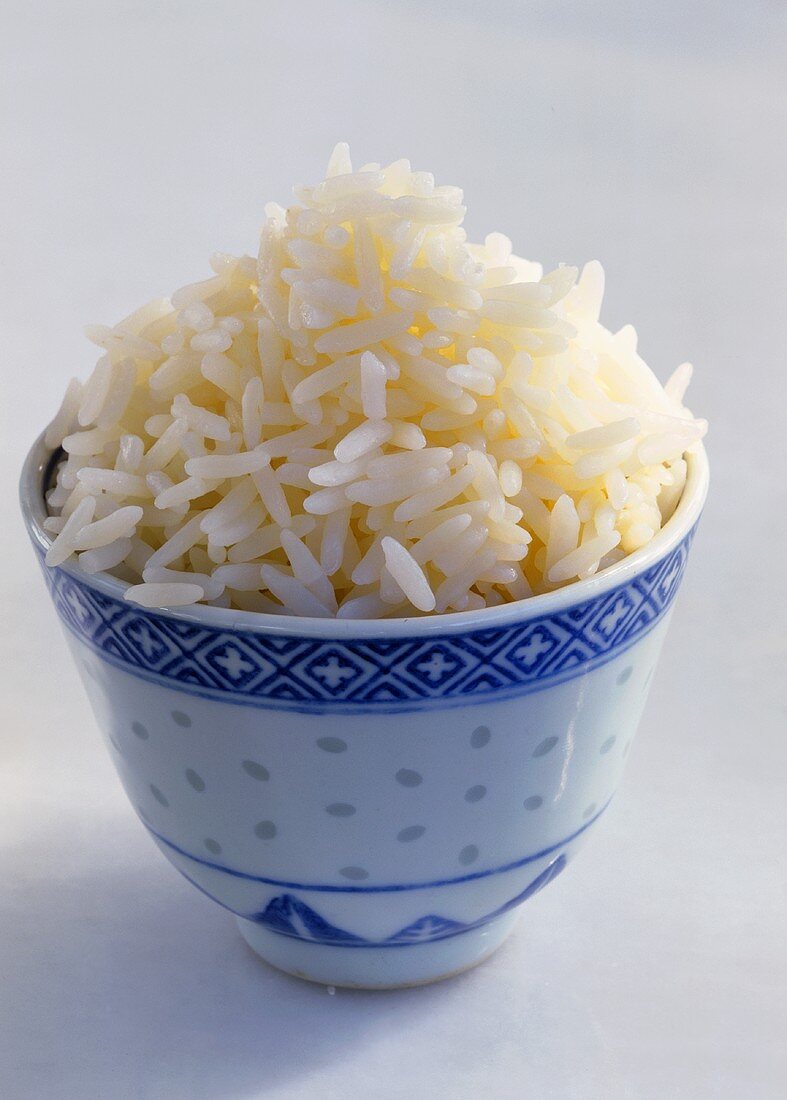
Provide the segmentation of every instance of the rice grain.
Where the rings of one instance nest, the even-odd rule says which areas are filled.
[[[402,161],[353,169],[347,145],[338,145],[321,183],[296,188],[294,205],[267,204],[257,257],[213,254],[212,277],[145,305],[115,326],[92,326],[87,332],[102,354],[85,386],[73,379],[46,433],[47,446],[65,451],[47,495],[50,565],[75,559],[86,572],[112,571],[130,585],[126,598],[149,607],[203,602],[254,612],[355,618],[470,610],[528,596],[588,577],[648,542],[674,512],[686,481],[686,459],[708,428],[682,405],[692,368],[683,363],[663,388],[640,356],[631,325],[612,333],[598,323],[604,274],[597,263],[551,270],[513,255],[510,240],[493,232],[479,245],[466,242],[463,193]]]

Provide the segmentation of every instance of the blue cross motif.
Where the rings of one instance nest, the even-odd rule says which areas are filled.
[[[127,630],[127,634],[140,646],[146,658],[151,658],[156,651],[157,647],[155,636],[152,634],[147,625],[141,622],[136,622],[132,627]]]
[[[82,621],[89,619],[89,611],[85,606],[75,588],[69,588],[65,597],[66,601],[79,620]]]
[[[455,662],[448,662],[442,652],[438,650],[434,650],[429,657],[429,659],[420,663],[415,666],[418,671],[422,671],[429,681],[434,683],[438,681],[443,677],[444,673],[450,672],[455,666]]]
[[[673,583],[679,571],[679,561],[675,557],[670,563],[668,568],[665,572],[661,579],[660,584],[662,591],[667,592]]]
[[[312,670],[314,674],[324,681],[330,690],[335,690],[339,687],[343,680],[352,677],[355,670],[350,666],[343,666],[335,655],[330,655],[323,665],[314,666]]]
[[[216,663],[220,665],[226,670],[227,674],[232,681],[236,681],[242,678],[243,674],[253,669],[254,665],[249,661],[236,649],[229,646],[224,646],[224,655],[215,657]]]
[[[612,608],[604,615],[599,624],[603,632],[607,635],[611,634],[618,626],[628,611],[628,607],[624,599],[618,598]]]
[[[521,661],[528,669],[532,668],[543,654],[549,651],[552,647],[549,641],[547,641],[543,632],[539,630],[533,633],[525,644],[517,648],[513,654],[514,659]]]

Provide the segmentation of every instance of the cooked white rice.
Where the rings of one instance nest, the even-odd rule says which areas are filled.
[[[49,566],[76,558],[88,574],[104,570],[129,583],[125,598],[147,606],[181,606],[201,602],[246,610],[344,618],[373,618],[465,610],[529,597],[590,576],[653,539],[680,499],[686,476],[686,458],[707,430],[682,404],[692,369],[683,363],[663,387],[636,351],[636,335],[630,325],[613,335],[598,322],[604,275],[598,262],[551,271],[512,255],[510,241],[494,232],[479,246],[466,241],[462,193],[401,162],[352,169],[347,145],[337,145],[325,181],[296,189],[296,205],[267,207],[257,259],[217,254],[210,260],[214,276],[142,308],[114,327],[93,326],[87,334],[104,352],[86,384],[73,380],[45,437],[48,445],[66,452],[48,497]]]

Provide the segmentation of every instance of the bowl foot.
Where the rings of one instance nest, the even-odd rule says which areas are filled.
[[[439,941],[382,947],[346,947],[301,940],[277,933],[253,921],[237,918],[239,929],[246,942],[264,961],[287,973],[319,984],[360,989],[392,989],[431,983],[453,976],[482,962],[498,948],[511,932],[518,916],[517,910],[502,915],[484,925]]]

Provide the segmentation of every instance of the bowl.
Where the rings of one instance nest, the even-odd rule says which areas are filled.
[[[73,565],[46,568],[43,489],[55,458],[40,438],[26,460],[21,483],[22,510],[67,640],[124,788],[139,818],[167,859],[200,890],[235,915],[244,939],[270,964],[300,977],[332,985],[380,988],[431,982],[475,965],[494,951],[511,932],[524,902],[561,874],[601,819],[622,777],[627,753],[642,712],[707,489],[708,471],[703,449],[690,456],[686,488],[675,513],[649,545],[594,577],[528,600],[471,612],[410,619],[349,621],[273,616],[203,606],[174,610],[147,610],[122,600],[125,583],[106,575],[86,575]]]

